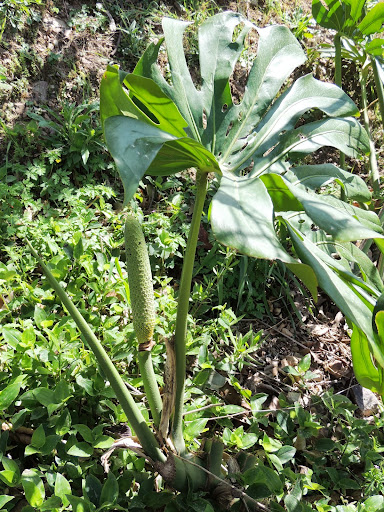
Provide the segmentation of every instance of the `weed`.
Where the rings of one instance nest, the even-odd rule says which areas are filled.
[[[13,29],[22,29],[25,23],[31,23],[40,19],[39,12],[32,7],[35,5],[40,5],[42,0],[5,0],[0,3],[0,41],[1,41],[4,31],[10,27]]]
[[[298,39],[301,40],[305,38],[312,38],[314,30],[315,22],[311,14],[306,14],[301,6],[295,6],[293,11],[291,13],[287,12],[282,12],[282,20],[284,24],[286,24]]]
[[[74,9],[71,10],[69,15],[68,26],[72,28],[77,32],[91,31],[91,33],[95,33],[99,30],[104,30],[109,22],[107,15],[103,11],[101,4],[96,4],[96,8],[93,8],[83,3],[80,10]]]

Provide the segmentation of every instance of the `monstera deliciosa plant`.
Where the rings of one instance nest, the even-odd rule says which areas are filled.
[[[125,188],[126,202],[132,197],[144,175],[168,175],[193,166],[197,172],[196,201],[189,246],[193,245],[205,197],[208,172],[215,172],[219,185],[211,203],[210,216],[213,233],[219,241],[253,257],[282,260],[315,294],[317,284],[327,292],[351,322],[364,336],[379,365],[384,364],[384,353],[372,327],[372,310],[383,288],[379,276],[367,257],[351,241],[372,237],[383,249],[382,230],[378,217],[374,213],[340,200],[333,195],[318,194],[318,190],[331,183],[340,185],[347,199],[361,204],[370,202],[370,193],[361,179],[331,164],[293,165],[296,160],[324,146],[332,146],[351,156],[369,152],[369,141],[365,131],[355,117],[358,113],[356,106],[340,88],[314,79],[312,75],[303,76],[282,91],[283,85],[293,71],[305,61],[305,55],[300,45],[286,27],[274,26],[259,29],[238,14],[227,12],[212,17],[199,26],[198,37],[201,84],[194,83],[187,65],[183,49],[183,39],[188,23],[164,18],[163,27],[170,72],[169,81],[164,78],[157,61],[163,40],[149,46],[131,75],[109,66],[101,83],[101,113],[107,144],[119,170]],[[245,37],[252,28],[258,32],[258,52],[249,74],[244,94],[238,103],[232,99],[230,79],[244,47]],[[371,373],[370,387],[378,388],[379,370],[368,360],[365,365]],[[304,124],[303,114],[318,108],[318,120]],[[176,353],[185,328],[185,319],[176,332]],[[294,251],[290,254],[280,241],[288,234]],[[180,291],[179,300],[188,302],[189,282]],[[355,369],[364,373],[360,357],[355,356]],[[191,251],[188,246],[184,265],[192,265],[188,258]],[[175,420],[176,432],[180,429],[179,422]],[[181,388],[178,397],[182,400]]]
[[[310,75],[303,76],[287,88],[284,84],[294,70],[306,60],[301,46],[286,27],[274,26],[259,29],[237,13],[225,12],[209,18],[198,29],[198,40],[201,83],[195,85],[186,62],[183,44],[187,23],[172,19],[163,19],[164,40],[150,45],[130,75],[111,65],[104,74],[101,85],[101,114],[106,141],[124,184],[126,205],[132,199],[144,175],[165,176],[191,168],[196,169],[196,195],[178,294],[178,308],[175,332],[168,335],[164,396],[160,396],[149,355],[142,356],[142,370],[155,430],[149,428],[124,383],[93,333],[45,266],[44,270],[94,351],[106,376],[110,381],[140,442],[134,449],[145,456],[174,488],[184,490],[189,486],[201,488],[223,485],[222,461],[223,445],[213,440],[205,444],[204,451],[209,457],[193,457],[187,453],[183,436],[183,409],[186,366],[186,328],[195,253],[208,186],[212,184],[215,191],[209,210],[212,229],[217,240],[249,256],[282,261],[301,279],[316,298],[318,285],[329,294],[354,328],[354,362],[357,375],[365,385],[381,391],[384,354],[380,334],[384,330],[379,322],[372,324],[373,310],[381,315],[377,300],[384,289],[378,274],[368,257],[351,242],[372,237],[383,250],[383,232],[376,214],[355,204],[370,203],[371,195],[361,179],[331,164],[297,165],[298,160],[324,146],[332,146],[353,157],[369,151],[368,136],[356,118],[359,110],[339,87],[318,81]],[[141,280],[148,274],[140,231],[129,216],[126,232],[127,257],[134,258],[128,266],[134,325],[142,351],[151,352],[151,327],[140,323],[153,320],[153,309],[143,305],[152,292],[134,276],[136,261]],[[236,102],[231,93],[231,77],[244,49],[245,38],[251,29],[258,32],[258,51],[251,67],[243,96]],[[170,76],[165,79],[158,64],[159,51],[165,41]],[[318,193],[327,186],[336,192],[340,186],[352,204],[340,200],[336,194]],[[315,121],[305,123],[305,114],[316,109]]]

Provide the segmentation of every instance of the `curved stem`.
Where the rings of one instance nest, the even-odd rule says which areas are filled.
[[[151,351],[138,351],[138,364],[143,381],[144,387],[148,402],[152,415],[154,424],[157,428],[159,427],[162,408],[162,402],[161,397],[153,367],[151,353]]]
[[[337,33],[334,38],[335,52],[335,77],[334,75],[335,84],[341,88],[342,88],[342,71],[341,50],[341,37],[340,33]]]
[[[334,75],[335,84],[341,88],[342,88],[342,70],[341,47],[341,36],[338,32],[334,37],[335,53],[335,77]],[[345,167],[345,154],[340,151],[340,156],[339,163],[341,168],[344,169]],[[341,192],[341,199],[344,200],[346,199],[344,190],[342,187]]]
[[[378,69],[378,65],[376,59],[376,58],[371,56],[370,59],[373,72],[376,90],[379,102],[379,106],[381,115],[381,119],[384,127],[384,90],[383,83],[380,77]]]
[[[368,111],[368,106],[366,86],[366,72],[362,71],[360,76],[362,100],[363,112],[364,125],[367,132],[369,138],[370,154],[369,158],[370,164],[371,182],[373,190],[374,196],[378,195],[380,191],[380,177],[379,173],[377,160],[375,147],[371,135]]]
[[[179,454],[185,454],[185,445],[183,437],[182,424],[182,419],[184,400],[184,393],[186,366],[186,335],[187,319],[194,262],[200,225],[207,189],[207,172],[198,172],[196,178],[196,199],[184,259],[179,291],[175,333],[174,338],[176,365],[176,380],[175,403],[174,416],[172,426],[172,437],[175,448]]]
[[[101,344],[83,317],[49,269],[42,261],[29,242],[27,240],[30,250],[41,266],[48,281],[57,294],[86,340],[88,344],[95,356],[102,370],[109,381],[114,391],[119,402],[122,407],[146,454],[150,456],[154,461],[165,462],[166,458],[162,452],[154,435],[148,426],[145,420],[117,370]]]

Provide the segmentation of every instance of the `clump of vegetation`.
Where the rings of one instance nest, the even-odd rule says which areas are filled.
[[[97,117],[98,104],[65,104],[59,113],[51,106],[31,110],[27,122],[5,127],[5,157],[3,163],[0,287],[1,334],[6,350],[0,351],[0,404],[2,412],[0,489],[0,509],[10,511],[183,510],[285,510],[350,511],[381,510],[382,415],[361,419],[349,399],[331,389],[311,397],[311,384],[319,379],[310,353],[279,371],[283,377],[267,382],[281,391],[250,390],[245,375],[264,369],[263,344],[266,335],[243,318],[263,318],[275,297],[296,307],[289,287],[303,279],[308,305],[314,303],[319,284],[333,299],[354,327],[353,342],[364,357],[353,357],[358,378],[369,387],[381,390],[381,279],[370,259],[352,241],[361,238],[375,238],[380,249],[383,228],[372,210],[369,190],[360,177],[327,163],[310,165],[309,154],[327,144],[359,158],[368,151],[368,139],[356,118],[357,109],[342,91],[305,76],[289,87],[282,83],[305,57],[296,40],[282,26],[258,30],[258,51],[244,94],[233,99],[230,80],[238,58],[242,63],[253,25],[237,14],[225,13],[207,20],[188,43],[187,53],[200,54],[202,85],[196,88],[182,57],[185,25],[172,14],[164,23],[169,66],[165,80],[159,72],[160,43],[151,44],[131,75],[110,66],[103,77],[101,98],[102,126]],[[107,144],[118,166],[130,212],[127,224],[120,184],[102,138],[103,126]],[[92,34],[93,6],[70,14]],[[188,20],[201,4],[187,2],[182,13]],[[107,30],[107,12],[98,6],[100,30]],[[375,353],[376,365],[366,366],[370,349]],[[143,273],[135,273],[136,262],[144,262]],[[32,242],[32,255],[24,246],[26,238]],[[263,103],[248,103],[254,98],[265,98]],[[180,173],[194,166],[196,173]],[[140,300],[150,299],[149,310]],[[284,66],[272,67],[277,58]]]

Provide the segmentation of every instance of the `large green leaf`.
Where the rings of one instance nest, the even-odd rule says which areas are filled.
[[[371,289],[367,290],[370,295],[376,296],[377,293],[384,291],[383,283],[379,273],[375,265],[371,259],[353,243],[341,243],[333,241],[329,243],[329,249],[328,254],[338,256],[350,273],[350,264],[352,263],[359,270],[359,274],[363,280]],[[321,248],[324,250],[324,244]],[[362,287],[362,283],[358,284]]]
[[[176,106],[169,97],[164,94],[156,83],[150,79],[132,74],[125,76],[123,83],[128,89],[131,97],[134,103],[138,101],[147,108],[159,129],[169,133],[178,137],[186,137],[185,128],[187,128],[187,123],[181,115]]]
[[[300,214],[300,220],[294,217],[288,215],[284,215],[285,220],[304,237],[306,243],[312,243],[317,249],[316,254],[329,268],[333,272],[347,284],[367,307],[371,310],[383,287],[377,270],[372,261],[353,244],[349,242],[337,242],[320,230],[313,231],[309,226],[303,229],[303,223],[299,222],[307,216]],[[310,226],[314,226],[312,220],[308,218]],[[351,263],[354,268],[355,274],[351,270]]]
[[[274,102],[268,112],[257,126],[257,131],[251,132],[246,139],[241,138],[241,144],[247,143],[246,148],[241,151],[240,163],[239,167],[252,156],[261,157],[280,141],[281,133],[290,132],[304,113],[315,108],[322,110],[327,115],[333,117],[342,117],[357,114],[357,109],[354,103],[338,88],[331,84],[318,81],[311,75],[307,75],[300,78],[282,95]],[[233,154],[240,148],[235,146]],[[232,161],[232,166],[236,165]]]
[[[274,210],[293,210],[306,212],[317,225],[340,240],[351,240],[374,235],[369,226],[360,224],[354,213],[327,203],[319,196],[278,176],[291,168],[285,159],[293,154],[307,154],[325,146],[332,146],[351,156],[369,152],[369,141],[366,132],[355,118],[345,117],[358,114],[357,108],[341,89],[331,84],[318,81],[310,75],[303,76],[281,94],[281,87],[295,68],[304,62],[305,56],[301,46],[287,28],[275,25],[260,30],[237,13],[226,12],[207,19],[198,29],[201,85],[194,84],[185,58],[183,45],[187,23],[172,19],[163,19],[164,35],[171,75],[165,79],[158,65],[161,42],[149,46],[137,65],[133,75],[124,74],[115,68],[109,68],[104,79],[101,99],[107,143],[120,171],[126,191],[126,199],[132,196],[144,174],[167,175],[192,166],[201,171],[214,170],[217,174],[224,173],[212,203],[211,218],[214,233],[218,240],[248,255],[281,260],[293,264],[293,260],[280,243],[275,228]],[[253,27],[258,33],[258,53],[252,64],[242,100],[234,103],[231,93],[230,79],[244,46],[244,37]],[[324,172],[328,180],[335,179],[344,184],[352,175],[328,166]],[[323,118],[316,122],[297,125],[304,113],[316,108],[323,112]],[[370,195],[357,178],[352,182],[366,202]],[[350,0],[350,12],[359,17],[359,6]],[[338,3],[327,2],[329,10],[336,9]],[[108,119],[108,110],[115,116]],[[117,100],[112,104],[115,92]],[[254,178],[261,176],[263,181]]]
[[[190,153],[202,153],[201,147],[187,148],[188,158],[181,154],[179,143],[166,141],[167,136],[162,132],[156,140],[155,129],[184,139],[184,130],[194,141],[202,144],[212,155],[204,154],[203,164],[215,171],[241,175],[251,163],[254,167],[251,177],[273,170],[291,151],[307,153],[326,145],[332,145],[350,155],[368,151],[367,135],[356,120],[343,117],[358,114],[356,107],[340,88],[319,81],[308,75],[301,78],[283,93],[279,95],[282,85],[296,67],[304,62],[305,56],[301,46],[286,27],[275,26],[259,29],[235,12],[225,12],[208,19],[198,28],[201,86],[197,86],[192,79],[184,54],[183,41],[188,23],[166,18],[162,20],[171,76],[166,80],[159,69],[158,60],[161,43],[150,45],[135,68],[134,75],[123,74],[114,68],[109,68],[103,82],[101,100],[103,117],[107,119],[109,109],[113,116],[118,110],[128,118],[125,123],[104,123],[108,146],[113,145],[112,152],[117,155],[115,149],[124,150],[128,158],[115,158],[125,182],[126,191],[132,192],[144,174],[169,174],[183,169],[192,164],[201,169],[202,162]],[[251,28],[258,31],[258,54],[252,65],[243,97],[240,102],[234,102],[231,95],[230,79],[244,46],[244,38]],[[143,154],[144,165],[132,172],[127,172],[127,162],[132,167],[131,155],[139,163],[139,138],[144,140],[141,150],[148,147],[148,135],[143,128],[137,133],[137,120],[149,124],[150,136],[155,142],[148,154]],[[315,108],[334,118],[294,128],[304,112]],[[122,144],[121,139],[130,137],[136,131],[132,144]],[[117,102],[115,107],[110,100],[119,86],[123,91],[116,93]],[[128,184],[128,176],[132,176],[132,186]],[[107,90],[110,83],[113,93]],[[118,135],[116,124],[121,126]],[[117,135],[120,142],[114,142]],[[166,144],[168,149],[160,150]],[[184,118],[188,126],[184,128]]]
[[[303,206],[303,208],[306,213],[320,229],[331,235],[335,240],[344,241],[348,241],[369,238],[376,238],[383,237],[381,226],[374,224],[375,230],[369,228],[362,223],[357,215],[353,215],[356,209],[358,214],[360,209],[347,204],[344,202],[335,198],[330,201],[326,201],[321,196],[294,185],[280,176],[277,176],[283,186],[287,186],[290,191]],[[373,213],[373,217],[376,221],[377,216]]]
[[[361,22],[358,27],[363,34],[366,35],[375,34],[373,33],[381,32],[384,21],[384,5],[381,1],[373,7],[366,15]]]
[[[196,167],[202,170],[220,170],[212,154],[207,151],[203,146],[193,139],[185,137],[178,139],[174,136],[151,125],[130,117],[120,116],[116,116],[105,119],[105,135],[107,144],[118,168],[124,185],[126,202],[134,195],[144,174],[148,173],[158,175],[164,174],[168,175],[192,167]]]
[[[357,25],[363,14],[363,8],[367,0],[312,0],[312,13],[316,21],[322,26],[326,28],[332,29],[339,33],[346,35],[351,35],[356,30]]]
[[[370,55],[374,57],[375,57],[377,63],[381,65],[383,63],[378,60],[384,56],[384,40],[380,38],[377,38],[367,42],[365,45],[365,51]]]
[[[334,164],[327,163],[315,165],[306,165],[291,167],[287,174],[288,179],[294,184],[302,185],[315,191],[334,182],[339,184],[344,190],[347,198],[364,203],[371,201],[371,195],[367,186],[364,180],[358,176],[337,167]]]
[[[327,0],[323,1],[319,0],[312,0],[312,13],[315,19],[321,26],[341,32],[343,30],[347,16],[350,12],[350,7],[349,2],[344,2],[341,0]]]
[[[320,286],[332,299],[345,316],[366,335],[373,353],[380,366],[384,367],[384,351],[380,345],[376,341],[372,327],[372,312],[373,306],[369,307],[365,302],[361,300],[359,291],[355,289],[353,285],[343,279],[328,265],[329,261],[324,252],[320,250],[317,246],[302,235],[287,221],[287,226],[296,252],[300,258],[302,262],[307,264],[314,270]],[[336,267],[337,263],[332,261],[332,266]]]
[[[235,248],[244,254],[258,258],[275,259],[293,263],[295,261],[285,250],[279,241],[274,228],[274,215],[273,204],[266,188],[262,181],[258,178],[251,180],[235,177],[223,176],[219,189],[212,200],[211,221],[214,235],[224,244]]]
[[[121,71],[115,66],[108,66],[100,85],[100,94],[102,98],[100,107],[101,113],[101,117],[103,124],[109,117],[122,115],[137,119],[178,137],[184,137],[187,124],[183,118],[175,105],[161,90],[156,83],[147,78],[125,73]]]
[[[346,57],[355,60],[363,65],[364,64],[366,52],[372,55],[382,55],[382,47],[378,40],[370,41],[367,36],[381,32],[384,24],[384,4],[380,1],[367,12],[366,7],[366,0],[312,0],[312,12],[315,19],[321,26],[335,30],[343,39],[344,47],[343,54],[347,48]],[[352,38],[345,42],[344,38]]]
[[[262,180],[257,177],[251,180],[232,176],[223,176],[219,189],[212,200],[211,215],[212,230],[216,238],[226,245],[235,248],[242,253],[254,257],[274,260],[278,259],[285,262],[288,266],[306,285],[315,300],[317,299],[317,279],[311,268],[304,264],[297,261],[288,254],[280,242],[274,227],[274,210],[271,198]]]
[[[284,135],[281,139],[281,144],[271,153],[273,157],[280,152],[283,156],[288,153],[303,154],[311,153],[324,146],[329,146],[334,147],[342,151],[348,156],[355,157],[362,153],[369,154],[369,140],[366,131],[357,120],[353,118],[333,119],[328,118],[301,126]]]
[[[376,299],[384,289],[384,286],[379,273],[375,265],[369,257],[352,242],[340,242],[335,240],[323,231],[317,229],[313,229],[314,224],[311,218],[302,213],[287,212],[282,214],[283,218],[290,223],[290,225],[308,240],[317,246],[323,253],[321,258],[328,267],[346,282],[355,287],[356,294],[359,290],[368,294],[361,300],[370,307],[375,303]]]
[[[354,326],[350,344],[352,356],[353,367],[356,378],[361,385],[369,389],[382,395],[384,394],[384,382],[382,369],[374,365],[367,336],[361,330]]]
[[[294,158],[300,157],[317,150],[324,146],[329,146],[337,148],[349,156],[355,157],[360,153],[369,153],[369,141],[366,132],[359,122],[352,118],[336,119],[327,118],[320,121],[309,123],[289,131],[281,136],[279,141],[270,152],[266,152],[264,156],[257,159],[250,174],[251,177],[260,175],[266,172],[275,172],[275,166],[283,160],[288,155]],[[242,165],[248,165],[252,162],[246,156],[242,156]]]

